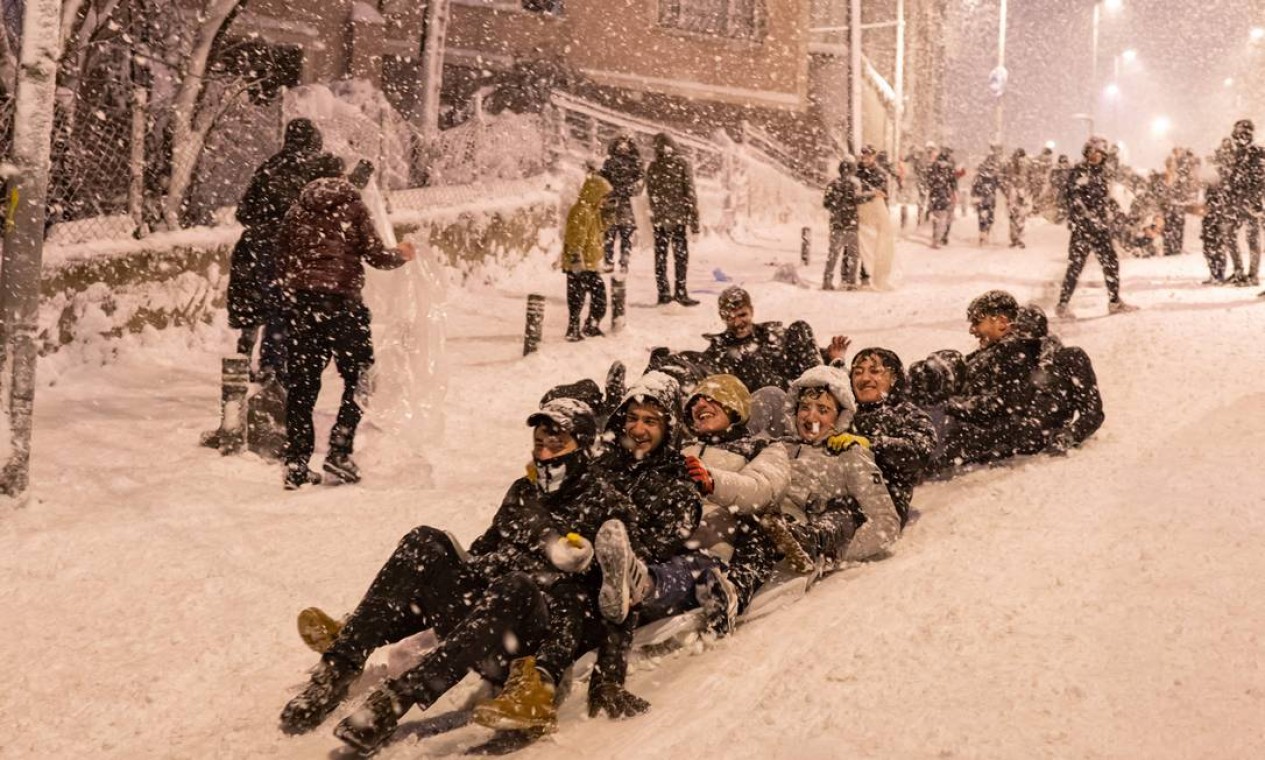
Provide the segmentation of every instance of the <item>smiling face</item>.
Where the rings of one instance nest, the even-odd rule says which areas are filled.
[[[996,343],[1009,334],[1012,326],[1011,320],[1004,315],[999,314],[983,315],[977,315],[971,318],[969,333],[979,341],[981,347],[985,347]]]
[[[698,396],[690,407],[690,427],[695,434],[702,435],[720,433],[728,429],[731,423],[728,413],[721,405],[714,400],[706,396]]]
[[[737,338],[744,339],[751,336],[753,332],[753,321],[754,315],[753,308],[747,304],[727,311],[721,315],[725,322],[728,332]]]
[[[532,456],[538,461],[547,461],[573,452],[578,449],[578,443],[572,435],[561,430],[554,425],[542,424],[535,427],[533,433],[533,443]]]
[[[665,439],[667,427],[667,417],[658,405],[650,402],[644,403],[632,402],[625,413],[623,445],[636,459],[642,459],[657,449]]]
[[[881,362],[878,356],[870,355],[854,363],[851,372],[851,382],[854,395],[858,403],[877,403],[883,401],[890,394],[894,380],[893,372]]]
[[[809,388],[801,391],[796,410],[796,421],[797,433],[803,441],[813,444],[820,442],[833,433],[833,428],[839,417],[839,406],[835,398],[825,388]]]

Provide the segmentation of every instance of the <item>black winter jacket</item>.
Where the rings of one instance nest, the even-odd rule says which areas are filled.
[[[1031,381],[1032,374],[1036,367],[1040,346],[1038,340],[1011,335],[993,344],[968,354],[966,358],[966,374],[962,393],[950,399],[946,406],[946,412],[958,420],[982,427],[992,427],[1017,417],[1021,419],[1030,414],[1034,388]]]
[[[890,400],[876,403],[859,403],[851,425],[854,431],[870,440],[876,462],[886,481],[903,528],[907,520],[914,487],[922,480],[936,448],[936,432],[929,415],[910,401],[894,401]]]
[[[863,190],[860,182],[853,174],[839,177],[828,184],[822,205],[829,211],[831,228],[837,230],[856,230],[858,226],[857,206],[872,200],[875,192]]]
[[[710,342],[703,355],[717,372],[736,375],[750,391],[769,386],[776,386],[785,390],[791,382],[811,367],[822,363],[820,351],[814,344],[811,332],[806,323],[798,322],[792,324],[790,329],[784,329],[780,322],[755,323],[751,336],[740,339],[727,332],[703,335]]]
[[[688,227],[696,231],[699,223],[698,208],[692,170],[687,160],[679,154],[674,143],[668,135],[656,135],[656,156],[649,165],[646,172],[646,185],[651,211],[653,225],[659,227]]]
[[[1110,196],[1105,163],[1095,166],[1086,161],[1081,161],[1068,174],[1066,189],[1068,208],[1069,227],[1073,234],[1104,236],[1110,235],[1111,223],[1118,212],[1117,204]]]

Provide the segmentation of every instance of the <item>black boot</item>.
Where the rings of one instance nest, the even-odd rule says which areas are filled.
[[[590,318],[586,323],[582,331],[583,336],[588,337],[600,337],[604,335],[603,331],[600,328],[597,321]]]
[[[578,317],[570,320],[565,338],[570,342],[577,342],[583,340],[583,335],[581,334]]]
[[[607,373],[602,408],[598,414],[611,415],[620,403],[626,391],[626,368],[622,361],[616,360],[611,365]]]
[[[657,305],[666,305],[672,303],[674,300],[671,295],[665,292],[660,292],[657,301]]]
[[[360,471],[357,466],[347,453],[331,451],[324,462],[322,469],[342,483],[358,483],[361,479]]]
[[[288,734],[300,734],[308,732],[319,726],[325,719],[346,697],[350,687],[362,670],[334,657],[323,658],[313,673],[307,687],[286,705],[280,717],[281,730]]]
[[[288,463],[284,469],[283,483],[286,490],[296,490],[305,485],[317,485],[321,483],[321,475],[309,469],[305,464],[293,463]]]
[[[398,725],[398,720],[412,706],[384,686],[369,695],[361,708],[341,721],[334,730],[335,736],[355,749],[364,756],[371,755],[390,740]]]
[[[684,289],[678,290],[675,301],[683,306],[689,307],[699,305],[701,302],[690,297]]]

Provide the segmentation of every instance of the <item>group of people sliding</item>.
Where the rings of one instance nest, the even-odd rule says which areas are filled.
[[[847,563],[884,558],[908,521],[913,490],[924,478],[1019,454],[1063,451],[1082,444],[1104,417],[1092,368],[1084,352],[1047,335],[1044,314],[1001,291],[989,291],[972,301],[966,314],[981,348],[965,356],[944,350],[911,365],[908,375],[895,351],[863,348],[845,365],[849,339],[839,335],[819,349],[807,324],[756,323],[749,293],[735,286],[720,294],[719,309],[726,326],[702,352],[654,350],[646,372],[626,389],[618,371],[609,375],[605,391],[592,379],[556,386],[525,420],[533,432],[528,473],[511,484],[486,531],[465,550],[450,534],[430,526],[417,527],[402,539],[353,612],[339,622],[306,609],[310,646],[324,652],[305,689],[285,706],[280,725],[289,734],[314,730],[341,704],[376,649],[429,629],[438,642],[408,671],[381,682],[333,733],[359,752],[372,753],[389,741],[403,715],[415,706],[425,711],[473,669],[485,679],[472,711],[477,724],[536,736],[553,730],[572,664],[589,649],[598,652],[588,687],[588,713],[619,718],[642,714],[650,705],[626,689],[627,660],[636,626],[700,607],[710,635],[726,636],[773,571],[821,576]]]

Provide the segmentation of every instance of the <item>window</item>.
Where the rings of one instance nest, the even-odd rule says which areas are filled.
[[[694,33],[742,39],[760,39],[764,34],[764,0],[660,0],[660,25]]]
[[[564,0],[521,0],[521,7],[527,11],[559,16],[563,14]]]

